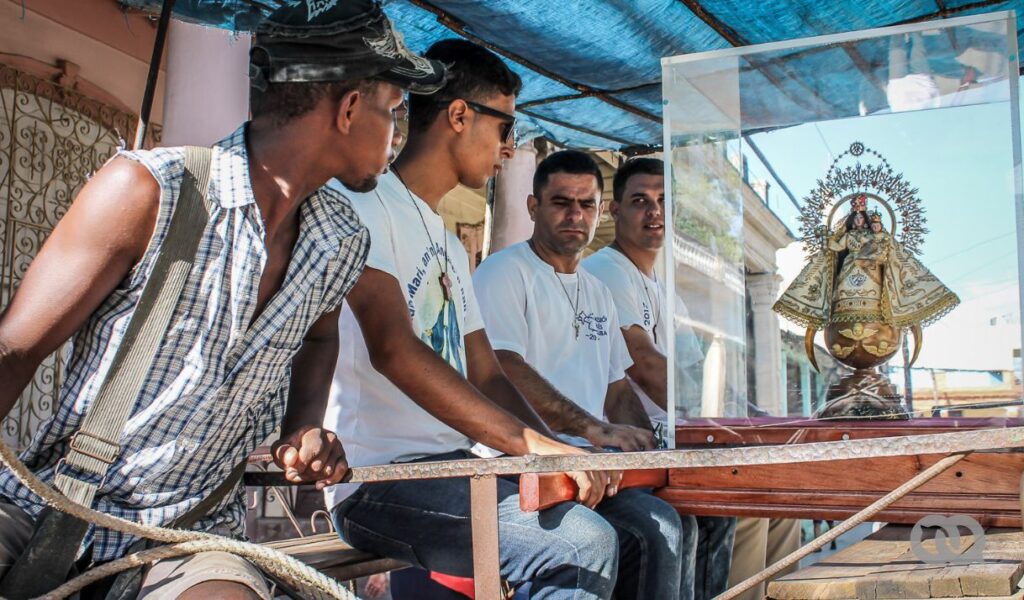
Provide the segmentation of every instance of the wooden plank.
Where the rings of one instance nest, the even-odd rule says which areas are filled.
[[[376,559],[338,568],[332,567],[327,567],[320,570],[325,574],[340,581],[346,581],[375,574],[408,567],[409,565],[392,559],[382,558],[376,558]]]
[[[683,513],[707,515],[728,515],[791,518],[835,519],[846,518],[905,482],[941,458],[938,454],[916,457],[894,457],[874,459],[855,459],[822,463],[669,470],[669,485],[657,494]],[[1024,453],[976,453],[913,492],[873,519],[884,522],[913,523],[928,513],[969,514],[986,527],[1021,527],[1021,513],[1018,487],[1024,467]]]
[[[899,564],[873,574],[871,581],[874,591],[873,597],[879,599],[903,599],[930,598],[931,580],[942,567],[937,565],[913,564]]]
[[[1020,534],[1020,530],[1012,529],[996,529],[988,528],[986,532],[986,541],[983,555],[986,560],[1012,560],[1024,562],[1024,538]]]
[[[720,499],[706,498],[699,501],[693,501],[687,498],[685,491],[666,489],[656,494],[671,504],[681,514],[709,516],[746,516],[764,518],[785,518],[831,520],[844,520],[866,507],[866,502],[853,506],[821,506],[814,504],[799,505],[788,502],[782,493],[775,501],[762,504],[752,503],[745,498],[724,496]],[[871,520],[879,522],[913,524],[925,516],[937,513],[932,509],[916,509],[896,508],[883,511],[875,515]],[[984,513],[968,513],[984,526],[1011,527],[1020,527],[1021,517],[1019,508],[1015,511],[992,511]]]
[[[930,598],[956,598],[963,597],[963,592],[959,581],[960,569],[956,566],[944,566],[937,571],[930,582]]]
[[[777,504],[792,506],[818,506],[823,508],[865,506],[883,496],[883,492],[854,492],[838,491],[825,493],[801,490],[751,490],[747,489],[725,490],[697,490],[676,488],[668,488],[659,492],[660,497],[699,502],[715,503],[719,502],[738,503],[766,506]],[[1016,498],[1004,494],[971,498],[970,494],[927,494],[913,493],[906,496],[892,506],[897,510],[929,510],[933,512],[973,514],[1000,514],[1006,512],[1020,511],[1020,505]]]
[[[525,473],[520,476],[519,486],[520,490],[520,510],[524,512],[536,512],[574,499],[578,492],[578,485],[565,473]],[[624,471],[618,490],[634,488],[661,488],[667,484],[667,469],[660,469],[641,469]]]
[[[679,469],[669,470],[669,485],[699,488],[726,489],[822,489],[822,482],[828,482],[828,489],[852,491],[888,491],[908,480],[941,459],[945,455],[922,455],[788,464]],[[974,453],[955,467],[922,486],[919,491],[966,493],[981,491],[1015,495],[1019,494],[1018,479],[1024,465],[1024,453],[990,453]]]
[[[1016,584],[1019,580],[1022,568],[1021,563],[1012,563],[976,564],[958,567],[963,571],[959,578],[964,596],[976,597],[1008,596],[1016,590]]]
[[[1020,597],[1017,586],[1024,574],[1024,535],[1021,531],[987,530],[983,559],[971,563],[950,565],[923,563],[911,550],[909,542],[911,527],[889,525],[865,539],[811,566],[770,582],[767,590],[769,598],[780,600],[827,600],[843,598],[867,598],[879,600],[901,599],[982,597],[987,598]],[[927,529],[922,545],[926,551],[935,551],[934,529]],[[962,536],[961,548],[965,551],[977,542],[968,534]]]
[[[282,551],[294,546],[304,546],[313,543],[323,541],[336,541],[345,547],[350,548],[336,533],[325,533],[299,538],[292,538],[265,543],[265,545]]]
[[[833,600],[865,597],[862,578],[879,570],[890,560],[894,560],[910,549],[908,541],[893,541],[886,538],[886,534],[875,533],[864,540],[841,550],[817,563],[769,583],[767,590],[769,597],[781,600],[813,599],[818,600]]]
[[[892,566],[897,568],[886,569],[884,577],[880,571],[872,577],[876,599],[888,599],[927,598],[932,597],[933,590],[941,589],[953,592],[960,589],[960,576],[964,573],[940,564],[932,564],[921,562],[914,552],[909,548],[894,561]],[[921,545],[924,550],[931,553],[936,553],[936,544],[934,538],[934,530],[929,529],[924,531],[925,535]],[[903,526],[890,526],[883,528],[899,539],[908,539],[912,528]],[[966,551],[974,545],[975,541],[972,535],[966,534],[961,536],[960,545],[961,552]]]
[[[401,562],[380,557],[352,548],[335,533],[325,533],[302,538],[296,538],[271,542],[265,545],[279,550],[339,580],[347,580],[407,566]]]

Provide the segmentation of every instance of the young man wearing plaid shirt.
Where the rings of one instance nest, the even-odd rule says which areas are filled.
[[[338,346],[337,323],[341,301],[362,271],[369,237],[346,199],[322,185],[335,177],[354,190],[371,190],[390,159],[395,110],[401,106],[404,88],[427,93],[444,85],[444,66],[409,53],[375,2],[347,0],[310,19],[304,5],[283,8],[258,29],[251,56],[253,119],[213,147],[207,199],[209,214],[190,273],[118,442],[119,450],[91,505],[100,511],[149,525],[166,525],[201,502],[280,425],[283,435],[275,447],[275,459],[291,481],[316,481],[319,487],[338,482],[348,468],[336,434],[321,427]],[[58,474],[89,478],[61,460],[106,377],[146,282],[168,237],[170,216],[182,186],[184,148],[120,153],[91,178],[28,270],[18,291],[0,320],[0,416],[7,415],[43,358],[73,337],[66,377],[53,417],[42,424],[21,459],[47,483]],[[270,598],[269,588],[256,568],[239,558],[214,552],[158,562],[145,575],[140,598]],[[0,564],[9,565],[24,549],[43,505],[8,472],[0,473]],[[244,504],[238,488],[207,513],[194,527],[235,536],[242,534]],[[90,530],[84,543],[95,563],[122,556],[133,540],[117,531]]]

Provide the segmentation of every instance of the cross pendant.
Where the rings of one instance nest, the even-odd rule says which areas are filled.
[[[452,284],[447,272],[442,272],[438,279],[439,282],[442,288],[443,297],[446,302],[451,301],[451,290]]]

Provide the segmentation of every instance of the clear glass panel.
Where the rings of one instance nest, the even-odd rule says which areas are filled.
[[[670,383],[680,444],[707,441],[709,422],[756,427],[811,423],[825,417],[857,422],[884,419],[893,427],[942,425],[926,419],[954,417],[989,419],[969,422],[974,428],[1006,424],[992,418],[1021,417],[1021,377],[1019,168],[1016,31],[1012,13],[993,14],[664,59],[663,63],[667,191],[671,196],[672,243],[664,265],[674,288],[676,334]]]

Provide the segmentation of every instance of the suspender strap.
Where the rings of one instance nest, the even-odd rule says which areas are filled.
[[[100,484],[91,484],[58,472],[54,484],[69,499],[89,507],[110,466],[120,453],[119,439],[178,302],[182,289],[195,261],[195,255],[209,216],[206,195],[209,183],[211,152],[209,148],[187,147],[185,154],[185,173],[165,239],[107,376],[80,429],[72,438],[67,456],[63,459],[66,464],[99,477]],[[0,586],[0,596],[12,598],[36,597],[51,590],[64,581],[71,568],[89,524],[65,513],[47,509],[41,514],[27,548],[4,577]]]
[[[119,439],[152,365],[158,347],[165,334],[185,283],[193,267],[199,243],[209,217],[206,197],[210,173],[211,148],[186,147],[185,170],[179,194],[164,241],[110,369],[79,430],[72,437],[64,461],[66,465],[97,476],[101,482],[95,485],[59,472],[55,477],[54,486],[71,500],[86,507],[90,505],[110,466],[120,454]]]

